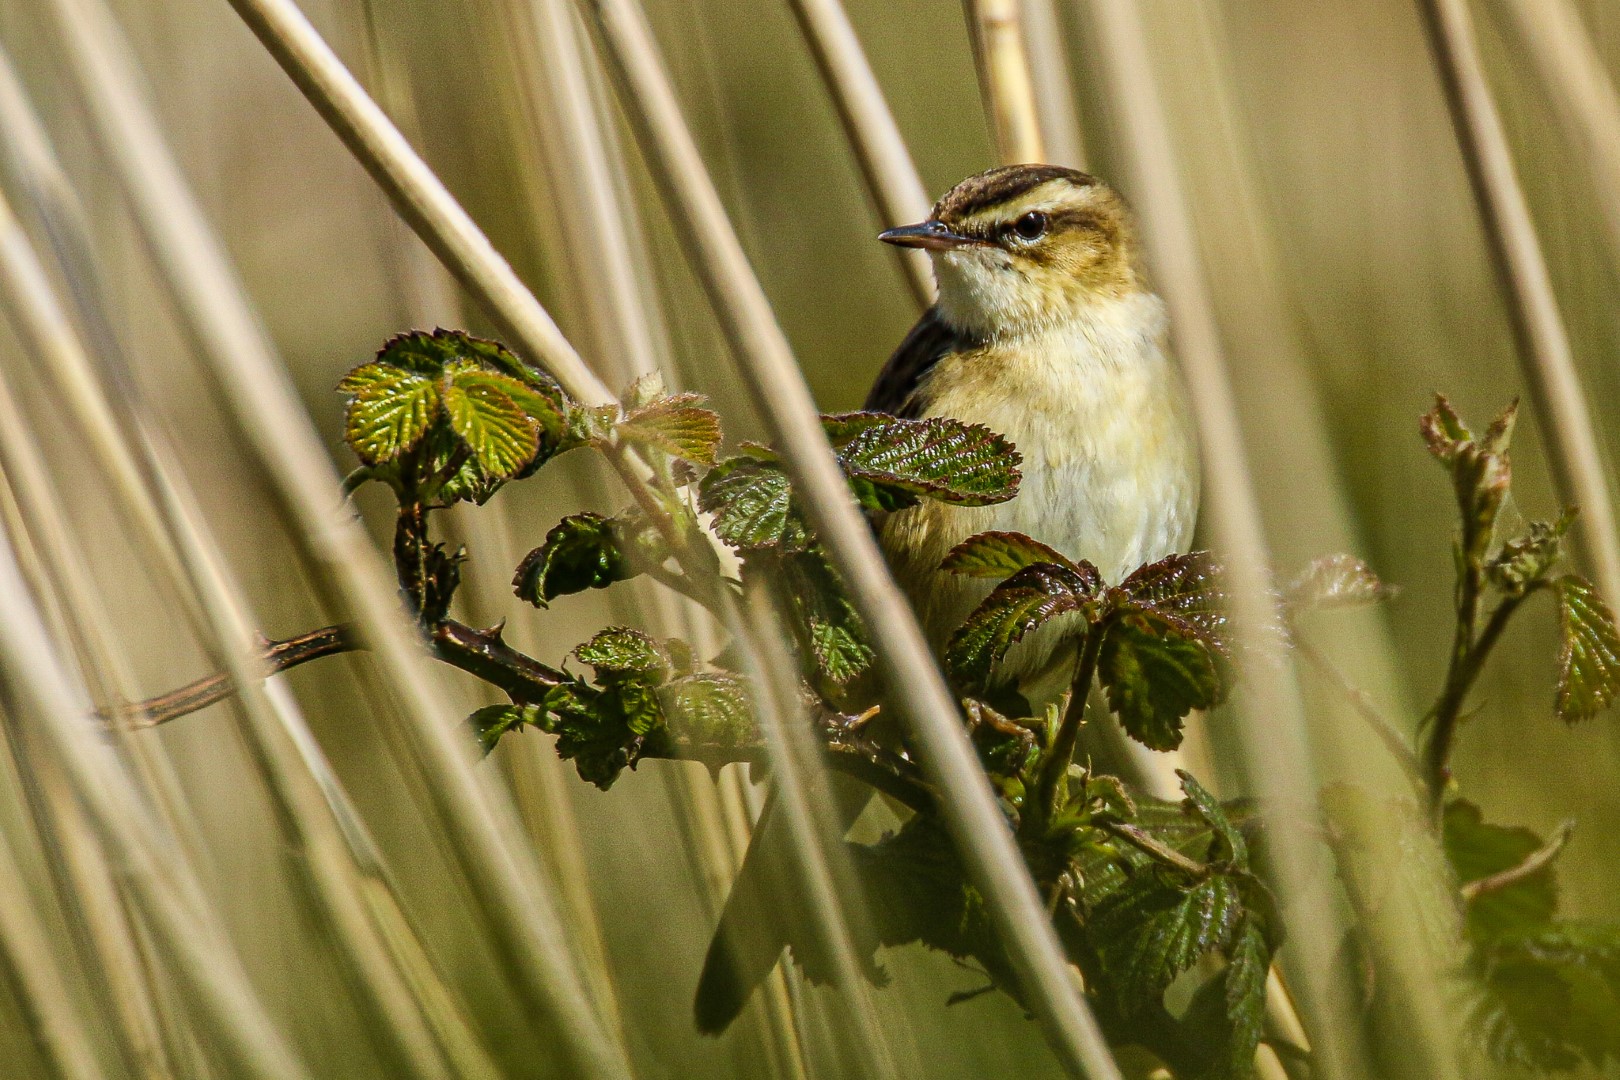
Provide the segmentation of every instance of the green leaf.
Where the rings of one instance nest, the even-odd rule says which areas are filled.
[[[1466,885],[1523,864],[1524,859],[1542,848],[1545,841],[1528,828],[1499,826],[1484,822],[1479,807],[1465,800],[1454,800],[1444,808],[1443,840],[1446,856],[1460,884]],[[1558,893],[1553,867],[1549,865],[1506,886],[1474,897],[1467,905],[1467,925],[1471,938],[1485,943],[1506,936],[1532,933],[1548,924],[1557,909]]]
[[[1227,966],[1224,972],[1224,993],[1228,1025],[1227,1050],[1223,1067],[1211,1077],[1244,1078],[1254,1075],[1254,1060],[1264,1029],[1267,983],[1271,959],[1271,951],[1265,934],[1253,916],[1247,918],[1229,949]]]
[[[488,706],[478,709],[468,717],[468,721],[485,756],[492,752],[500,738],[509,731],[519,730],[526,724],[539,724],[540,710],[533,706],[518,706],[507,703]]]
[[[939,569],[964,576],[1003,579],[1029,566],[1042,563],[1073,567],[1073,563],[1056,550],[1022,533],[991,531],[977,534],[955,546],[941,562]]]
[[[366,464],[376,465],[392,461],[419,443],[439,409],[439,393],[434,381],[418,374],[386,368],[377,364],[368,364],[351,373],[338,386],[355,395],[347,411],[345,438],[352,451]]]
[[[745,562],[745,572],[765,572],[773,588],[792,614],[791,624],[816,673],[836,684],[845,684],[866,670],[873,656],[862,622],[847,595],[840,577],[820,549],[786,554],[759,554]]]
[[[576,658],[595,669],[597,681],[628,676],[660,683],[672,673],[673,662],[667,649],[648,635],[630,628],[615,627],[602,630],[589,641],[577,647],[573,653]]]
[[[979,506],[1005,501],[1018,492],[1020,454],[1006,439],[984,427],[946,418],[908,420],[879,414],[859,413],[825,417],[823,423],[857,499],[869,510],[893,510],[911,506],[925,497],[956,505]]]
[[[1176,774],[1186,797],[1185,809],[1188,814],[1197,816],[1210,825],[1212,833],[1212,842],[1209,849],[1200,857],[1206,863],[1244,867],[1248,866],[1248,848],[1244,837],[1228,818],[1223,807],[1189,772],[1177,769]]]
[[[1174,750],[1182,740],[1182,720],[1192,709],[1205,709],[1219,703],[1226,691],[1210,649],[1183,621],[1149,608],[1125,613],[1109,626],[1098,659],[1098,675],[1105,688],[1109,705],[1128,734],[1154,750]]]
[[[1500,942],[1484,956],[1486,993],[1475,1007],[1473,1019],[1494,1060],[1542,1069],[1571,1068],[1580,1055],[1599,1071],[1608,1062],[1620,1062],[1620,926],[1561,920],[1527,936]]]
[[[676,679],[659,688],[658,695],[666,719],[674,734],[698,743],[737,746],[753,741],[758,735],[746,682],[734,674],[703,672]]]
[[[1244,925],[1246,912],[1239,882],[1219,874],[1185,888],[1169,882],[1155,872],[1140,873],[1094,910],[1087,926],[1087,936],[1097,950],[1118,1010],[1128,1018],[1161,1001],[1164,991],[1180,975],[1210,951],[1229,949]]]
[[[1340,553],[1316,558],[1283,589],[1284,600],[1291,609],[1298,611],[1365,606],[1384,601],[1392,596],[1396,590],[1381,581],[1367,564],[1351,555]]]
[[[539,452],[540,441],[537,423],[516,404],[497,378],[481,371],[457,365],[448,370],[448,380],[443,389],[443,399],[452,430],[465,443],[480,466],[489,476],[499,479],[511,478],[525,468]]]
[[[1565,510],[1555,522],[1532,522],[1527,534],[1505,544],[1501,552],[1487,564],[1486,571],[1489,579],[1497,588],[1511,596],[1523,596],[1528,590],[1543,582],[1562,555],[1562,539],[1577,515],[1574,507]]]
[[[654,449],[672,457],[703,465],[712,465],[721,440],[719,419],[713,411],[699,406],[707,399],[697,394],[685,393],[655,400],[629,413],[615,427],[622,439]]]
[[[1620,694],[1620,636],[1612,611],[1589,581],[1574,575],[1565,575],[1553,583],[1558,597],[1561,642],[1558,659],[1559,675],[1555,697],[1555,714],[1567,723],[1587,719],[1612,705]]]
[[[565,517],[548,532],[542,545],[529,553],[518,566],[513,581],[514,591],[519,598],[543,608],[555,597],[606,587],[612,583],[630,579],[640,572],[625,549],[622,522],[588,512]]]
[[[809,529],[794,503],[789,479],[778,465],[745,455],[728,459],[709,472],[700,485],[699,508],[713,515],[712,526],[717,536],[728,545],[741,550],[771,548],[787,551],[802,551],[809,547],[811,540]]]
[[[960,689],[970,694],[981,693],[990,687],[997,668],[1009,649],[1034,628],[1057,615],[1086,610],[1102,584],[1096,569],[1084,561],[1072,565],[1038,564],[1024,568],[1003,582],[974,610],[952,636],[945,651],[946,668]]]

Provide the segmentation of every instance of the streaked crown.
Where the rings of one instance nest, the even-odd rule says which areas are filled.
[[[1123,200],[1109,186],[1084,172],[1052,165],[1031,164],[999,167],[964,180],[938,201],[928,222],[888,231],[880,237],[888,242],[928,249],[933,257],[941,314],[958,329],[990,336],[1016,333],[1070,317],[1076,305],[1126,297],[1144,289],[1131,219]]]

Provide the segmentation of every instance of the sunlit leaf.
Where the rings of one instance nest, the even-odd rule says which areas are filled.
[[[1186,798],[1186,811],[1199,817],[1210,825],[1214,843],[1199,857],[1206,863],[1246,866],[1248,859],[1247,843],[1242,834],[1230,820],[1220,802],[1211,794],[1187,771],[1178,769],[1176,773]]]
[[[1366,563],[1348,554],[1334,554],[1316,558],[1283,589],[1284,600],[1292,609],[1302,611],[1363,606],[1383,601],[1393,595],[1395,590],[1384,583]]]
[[[975,609],[953,635],[946,649],[945,660],[947,669],[958,686],[967,693],[982,693],[992,682],[998,665],[1011,647],[1039,625],[1057,615],[1084,610],[1102,584],[1095,568],[1083,561],[1074,565],[1038,564],[1024,568],[1003,582]]]
[[[1559,675],[1555,698],[1555,714],[1569,723],[1586,719],[1607,708],[1620,696],[1620,632],[1617,628],[1612,610],[1589,582],[1575,575],[1567,575],[1554,582],[1558,598],[1561,642],[1558,659]]]
[[[669,653],[660,643],[642,632],[627,628],[617,627],[604,630],[574,650],[574,657],[595,669],[598,680],[624,675],[649,676],[660,682],[668,676],[673,666]]]
[[[688,393],[657,399],[630,412],[616,426],[619,435],[627,441],[650,447],[672,457],[703,465],[712,465],[721,440],[719,419],[714,412],[700,406],[705,399],[700,395]]]
[[[425,376],[371,364],[350,375],[339,388],[352,385],[355,396],[347,411],[345,439],[356,455],[365,463],[375,465],[392,461],[418,444],[440,408],[437,384]],[[352,379],[355,374],[370,369],[387,371],[386,376]]]
[[[1207,551],[1172,555],[1134,570],[1118,587],[1118,591],[1132,601],[1133,606],[1149,607],[1181,623],[1183,634],[1195,637],[1211,650],[1223,657],[1230,654],[1229,626],[1222,568]]]
[[[795,631],[803,635],[803,641],[818,674],[838,684],[845,684],[866,670],[873,656],[860,616],[850,602],[841,580],[823,553],[813,550],[770,559],[766,564],[775,577],[774,586],[792,614]]]
[[[483,372],[452,370],[442,393],[452,430],[466,445],[485,472],[495,478],[509,478],[524,469],[540,450],[538,426],[534,420],[515,403],[504,387]]]
[[[1021,533],[992,531],[977,534],[955,546],[941,562],[940,569],[965,576],[1003,579],[1029,566],[1040,563],[1073,566],[1069,559],[1049,546]]]
[[[674,733],[696,742],[724,745],[738,745],[752,740],[757,734],[747,685],[740,677],[727,673],[700,672],[670,681],[659,689],[658,694],[666,719]]]
[[[1182,740],[1182,719],[1192,710],[1209,708],[1219,702],[1226,691],[1210,649],[1179,620],[1150,608],[1122,614],[1106,633],[1098,660],[1098,675],[1105,688],[1109,705],[1128,734],[1154,750],[1174,750]]]

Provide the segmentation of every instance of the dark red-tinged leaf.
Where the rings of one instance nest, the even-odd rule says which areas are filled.
[[[1222,570],[1208,551],[1173,555],[1138,568],[1118,586],[1118,593],[1128,598],[1132,607],[1149,607],[1184,624],[1183,635],[1191,635],[1222,657],[1230,656],[1229,628]]]
[[[1591,583],[1575,575],[1565,575],[1553,584],[1558,597],[1561,641],[1558,660],[1559,674],[1555,698],[1555,714],[1569,723],[1586,719],[1607,708],[1620,696],[1620,633],[1617,629],[1613,612]]]
[[[822,418],[855,495],[867,509],[892,510],[908,507],[925,497],[958,505],[986,505],[1004,501],[1016,495],[1021,457],[1009,441],[986,428],[947,418],[909,420],[879,414],[857,413]]]
[[[1031,565],[1044,563],[1073,567],[1067,557],[1049,546],[1022,533],[993,531],[976,534],[955,546],[941,562],[940,569],[965,576],[1003,579]]]
[[[1483,436],[1476,439],[1443,395],[1437,395],[1435,408],[1420,420],[1420,429],[1431,453],[1450,469],[1461,518],[1460,548],[1462,556],[1473,562],[1483,560],[1491,545],[1497,516],[1511,485],[1511,467],[1508,454],[1517,408],[1516,401],[1497,418]]]
[[[1083,561],[1072,565],[1038,564],[1026,567],[1005,580],[974,611],[952,637],[946,648],[945,665],[960,688],[969,694],[981,693],[991,685],[996,669],[1008,650],[1034,628],[1057,615],[1086,610],[1101,586],[1101,577],[1092,565]]]
[[[1350,555],[1340,553],[1316,558],[1283,589],[1283,597],[1288,606],[1297,611],[1365,606],[1389,599],[1396,591],[1384,583],[1366,563]]]

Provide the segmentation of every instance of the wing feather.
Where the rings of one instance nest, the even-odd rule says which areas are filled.
[[[947,325],[935,307],[931,307],[918,321],[880,371],[864,404],[864,410],[888,413],[902,418],[917,419],[924,408],[918,391],[926,376],[943,357],[963,349],[968,343],[963,334]]]

